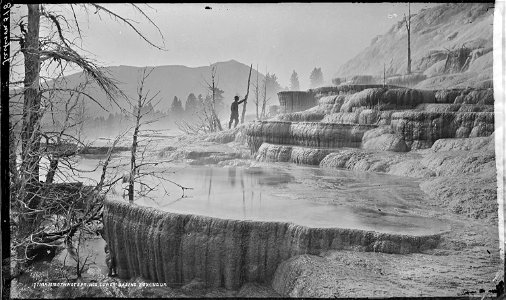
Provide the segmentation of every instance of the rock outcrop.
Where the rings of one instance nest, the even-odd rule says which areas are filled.
[[[437,247],[441,235],[417,236],[399,235],[366,231],[335,228],[310,228],[288,223],[227,220],[201,216],[176,214],[130,204],[126,202],[110,199],[105,201],[103,217],[105,237],[109,246],[111,255],[116,263],[117,274],[121,278],[130,278],[138,276],[157,282],[166,282],[169,286],[187,284],[196,280],[204,282],[207,287],[224,287],[228,289],[239,289],[245,282],[270,282],[279,263],[295,255],[308,254],[317,255],[328,250],[348,250],[393,253],[407,253],[418,252]]]

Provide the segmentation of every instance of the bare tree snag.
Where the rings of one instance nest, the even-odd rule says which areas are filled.
[[[259,84],[258,80],[259,78],[258,65],[257,63],[256,74],[256,79],[255,92],[255,96],[256,114],[256,118],[258,121],[259,117]]]
[[[252,69],[252,65],[251,63],[250,67],[248,79],[247,88],[247,92],[245,97],[246,101],[244,102],[243,107],[241,118],[241,123],[242,125],[244,123],[244,119],[246,111],[247,100],[249,93],[250,80],[251,76]]]
[[[40,200],[38,193],[39,186],[40,134],[39,130],[40,124],[40,119],[41,95],[39,91],[40,56],[39,47],[40,9],[40,4],[28,4],[28,24],[25,36],[24,46],[21,50],[24,55],[25,74],[24,83],[24,95],[23,118],[21,137],[22,151],[21,155],[22,161],[20,171],[21,181],[26,185],[21,197],[29,210],[38,208]],[[35,215],[28,211],[26,215],[21,213],[21,218],[26,218],[27,223],[23,231],[29,232],[35,216]]]
[[[218,130],[221,131],[223,130],[221,124],[221,123],[216,113],[216,89],[218,88],[216,82],[216,66],[213,66],[211,70],[211,80],[212,82],[210,87],[212,94],[212,103],[211,108],[212,122],[212,126],[215,132],[218,128]]]
[[[408,75],[411,74],[411,49],[410,40],[411,34],[410,36],[411,23],[410,4],[409,2],[408,5],[408,16],[407,18],[405,14],[404,16],[405,24],[407,31],[407,44],[408,56],[407,73]]]
[[[67,129],[76,129],[82,122],[69,115],[76,115],[78,97],[69,97],[65,107],[65,120],[62,125],[62,130],[49,130],[42,120],[54,106],[58,112],[58,98],[54,93],[76,93],[100,105],[98,101],[81,89],[67,86],[60,81],[68,67],[74,67],[83,71],[87,78],[92,79],[106,94],[108,99],[120,106],[115,100],[115,96],[125,96],[116,84],[101,67],[85,56],[79,50],[85,51],[78,43],[82,39],[81,30],[73,8],[80,7],[88,13],[88,7],[96,8],[99,14],[111,16],[115,20],[128,26],[148,44],[158,49],[163,49],[153,43],[137,29],[138,22],[121,16],[102,6],[93,4],[66,4],[74,12],[72,20],[52,5],[34,4],[26,4],[27,10],[20,10],[21,15],[15,15],[18,20],[11,22],[11,26],[17,30],[10,30],[11,40],[19,43],[11,43],[10,71],[16,66],[25,73],[16,72],[24,79],[10,82],[15,88],[8,102],[22,108],[20,120],[10,124],[10,181],[10,224],[12,231],[10,246],[13,253],[14,273],[18,275],[41,250],[52,248],[62,239],[101,219],[103,196],[115,182],[104,184],[105,174],[110,156],[104,165],[101,183],[94,189],[76,181],[75,172],[94,172],[87,170],[79,170],[69,158],[77,152],[74,148],[83,145],[80,134],[74,135],[62,132]],[[137,12],[152,25],[159,29],[138,6],[133,5]],[[40,182],[38,177],[46,171],[45,182]],[[17,140],[21,144],[19,148],[14,144]],[[52,114],[53,121],[53,128],[57,125]],[[15,162],[18,156],[21,162]],[[47,161],[40,160],[47,156]],[[61,116],[57,116],[60,123]]]
[[[267,83],[268,85],[267,76],[264,80],[264,84],[263,88],[264,88],[263,98],[261,112],[261,119],[264,119],[266,115],[265,112],[266,108],[266,104],[269,99],[267,97]],[[267,75],[267,72],[266,73]]]

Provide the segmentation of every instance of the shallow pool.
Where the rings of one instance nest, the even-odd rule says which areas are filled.
[[[450,230],[449,226],[442,220],[432,217],[437,209],[431,207],[420,188],[418,181],[408,178],[391,175],[295,165],[287,163],[271,163],[256,167],[191,166],[184,164],[170,164],[146,167],[143,171],[148,172],[153,171],[168,180],[148,176],[143,178],[143,183],[155,189],[145,197],[137,197],[134,203],[176,213],[192,214],[231,219],[288,222],[311,227],[334,227],[349,228],[415,235],[434,234]],[[99,179],[102,168],[95,168],[104,157],[84,156],[78,158],[78,166],[84,170],[93,170],[76,179],[89,184],[94,184],[87,177]],[[117,155],[113,164],[119,166],[113,175],[120,176],[127,167],[129,162],[127,152]],[[109,197],[122,197],[125,187],[118,184]],[[181,188],[174,183],[190,188],[183,193]],[[136,183],[136,190],[141,189],[141,185]]]
[[[194,167],[174,168],[170,179],[183,186],[192,188],[183,194],[180,187],[167,182],[148,198],[137,199],[134,203],[176,213],[195,214],[230,219],[291,222],[296,224],[313,227],[339,227],[418,235],[432,234],[450,230],[442,220],[420,216],[420,212],[429,209],[422,193],[418,186],[418,182],[400,177],[342,170],[329,170],[312,167],[295,166],[287,164],[273,164],[273,168],[262,168],[256,167],[244,168]]]

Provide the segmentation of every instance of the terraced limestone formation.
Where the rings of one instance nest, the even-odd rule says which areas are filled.
[[[422,179],[421,187],[437,205],[447,208],[451,212],[456,212],[474,218],[497,219],[497,198],[495,181],[494,122],[493,89],[474,89],[418,90],[397,87],[389,88],[370,87],[353,89],[347,86],[341,90],[339,86],[320,89],[317,105],[305,111],[279,115],[274,119],[250,124],[245,132],[249,147],[259,162],[290,162],[300,164],[318,165],[325,168],[342,168],[364,172],[376,172]],[[472,185],[473,179],[485,183],[478,186]],[[322,131],[312,131],[316,127]]]
[[[271,120],[254,122],[245,130],[251,151],[257,152],[262,144],[301,146],[315,148],[340,148],[344,147],[399,151],[405,151],[430,148],[438,139],[449,138],[486,137],[494,132],[493,89],[458,89],[431,91],[402,88],[377,87],[353,90],[348,86],[341,88],[320,89],[319,93],[307,92],[319,96],[317,105],[305,111],[282,114]]]
[[[454,265],[458,261],[466,261],[460,268],[448,267],[448,271],[434,271],[434,279],[422,282],[426,279],[412,275],[426,273],[423,269],[438,270],[439,264],[427,263],[440,257],[425,253],[418,257],[420,263],[407,278],[398,278],[398,264],[402,258],[390,256],[381,265],[379,275],[370,275],[371,266],[382,254],[368,256],[352,252],[333,252],[328,260],[318,256],[297,256],[282,262],[278,268],[272,283],[273,289],[286,296],[329,297],[357,292],[364,296],[393,295],[405,294],[405,286],[417,281],[413,286],[413,291],[424,290],[428,296],[435,281],[440,282],[448,295],[456,295],[451,283],[473,286],[483,276],[492,280],[495,271],[488,271],[483,274],[470,275],[471,283],[445,278],[444,272],[455,274],[467,273],[470,268],[479,268],[476,264],[480,245],[495,249],[498,243],[497,225],[499,201],[497,197],[494,131],[494,98],[492,89],[470,89],[420,90],[394,87],[388,88],[376,87],[361,89],[332,87],[317,96],[318,104],[308,110],[279,115],[274,119],[251,124],[246,133],[249,147],[259,162],[287,162],[320,166],[325,169],[346,169],[358,172],[373,172],[415,178],[419,181],[419,186],[428,201],[424,207],[430,203],[449,219],[460,219],[471,224],[488,236],[488,242],[480,241],[478,236],[472,235],[462,243],[465,232],[474,232],[462,224],[453,227],[449,234],[443,236],[438,247],[461,244],[458,248],[450,246],[443,257]],[[484,259],[482,267],[493,270],[501,265],[498,258],[504,254],[501,249],[500,255]],[[336,138],[345,139],[338,142],[321,143],[315,146],[313,140],[323,135],[327,141]],[[327,128],[326,132],[310,136],[311,128]],[[291,127],[308,133],[307,137],[293,135]],[[390,263],[396,275],[388,276],[384,271]],[[358,135],[353,135],[347,128],[362,128]],[[285,131],[277,131],[281,120]],[[406,279],[404,283],[390,286],[390,282],[401,282]],[[356,281],[365,283],[357,289]],[[359,271],[361,265],[365,266],[363,272]]]
[[[279,264],[291,257],[304,254],[318,255],[329,250],[347,250],[390,253],[413,253],[431,249],[437,246],[440,240],[440,234],[420,235],[409,235],[385,233],[353,229],[335,228],[312,228],[291,223],[222,219],[197,215],[172,213],[137,205],[131,205],[127,201],[105,200],[104,223],[105,236],[114,260],[119,278],[130,278],[138,276],[158,282],[164,282],[169,285],[186,284],[199,277],[208,287],[224,287],[228,289],[237,289],[247,282],[270,283]]]
[[[479,219],[493,219],[497,211],[494,180],[495,162],[493,137],[494,127],[493,103],[490,99],[491,90],[465,90],[425,91],[402,88],[362,87],[355,89],[349,86],[341,90],[333,88],[310,91],[317,98],[318,104],[304,111],[282,114],[271,120],[253,122],[233,131],[220,133],[207,139],[205,149],[213,160],[206,160],[206,164],[224,155],[216,144],[210,149],[210,143],[228,143],[244,139],[258,161],[283,162],[320,166],[324,170],[331,168],[344,168],[356,171],[378,172],[422,179],[412,187],[421,195],[423,190],[430,200],[415,201],[401,193],[392,197],[406,205],[421,207],[416,212],[406,208],[392,211],[392,202],[378,211],[374,206],[375,200],[360,199],[363,211],[373,223],[382,218],[388,223],[394,218],[402,218],[406,225],[434,230],[436,223],[407,224],[418,218],[433,219],[433,212],[426,206],[431,204],[445,208],[450,213],[462,214]],[[283,294],[292,293],[280,284],[299,267],[303,269],[310,266],[299,260],[304,255],[320,256],[342,251],[355,252],[352,256],[366,257],[368,251],[394,254],[427,253],[431,251],[453,251],[455,235],[452,230],[466,230],[452,225],[450,230],[413,234],[382,231],[378,227],[363,229],[354,228],[349,224],[323,227],[297,224],[297,217],[290,221],[274,219],[264,220],[211,214],[210,210],[189,211],[186,201],[178,212],[174,203],[170,212],[110,199],[105,202],[104,219],[105,235],[116,263],[119,276],[123,278],[142,277],[171,285],[191,283],[196,280],[209,287],[223,287],[236,290],[249,281],[273,286]],[[171,153],[190,160],[203,154],[198,145],[194,145],[195,149],[187,153],[175,148]],[[345,208],[335,198],[341,191],[329,196],[338,211]],[[291,214],[295,215],[295,202],[289,202]],[[313,194],[316,190],[321,197],[325,192],[319,187],[314,187]],[[229,154],[230,158],[240,159],[241,156]],[[218,206],[223,211],[228,211],[229,207]],[[297,264],[288,263],[292,257]],[[480,182],[479,186],[473,186],[472,182]],[[309,194],[303,194],[299,198],[307,198]],[[264,203],[271,201],[264,195]],[[379,214],[373,219],[369,214]]]

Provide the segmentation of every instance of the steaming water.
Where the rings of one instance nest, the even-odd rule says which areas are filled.
[[[163,176],[168,179],[191,189],[185,191],[184,196],[180,187],[170,182],[146,177],[144,183],[158,187],[146,197],[136,199],[135,204],[152,207],[169,212],[200,215],[229,219],[288,222],[311,227],[334,227],[372,230],[381,232],[420,235],[437,233],[450,230],[443,221],[419,215],[423,211],[425,216],[431,209],[425,200],[423,192],[419,189],[417,181],[401,177],[343,170],[333,170],[279,163],[275,163],[269,168],[252,167],[248,168],[231,167],[227,168],[204,166],[171,165],[149,170],[170,172]],[[87,157],[78,162],[84,168],[90,168],[97,165],[99,158]],[[116,188],[116,197],[121,198],[121,186]],[[98,178],[98,169],[93,177]],[[124,162],[129,161],[125,155]]]

